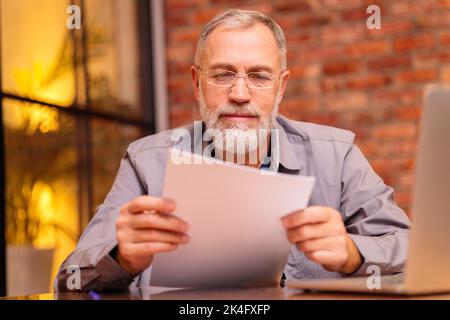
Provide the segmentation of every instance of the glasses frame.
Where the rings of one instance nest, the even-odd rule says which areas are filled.
[[[235,85],[238,78],[242,78],[245,79],[245,83],[248,88],[251,89],[270,89],[274,88],[275,84],[275,80],[279,80],[281,78],[281,74],[277,77],[271,74],[267,73],[265,74],[267,74],[274,77],[274,81],[273,85],[269,86],[261,87],[256,87],[249,84],[248,79],[248,75],[254,73],[262,73],[260,72],[254,72],[256,71],[246,73],[236,72],[235,72],[231,70],[223,70],[235,74],[235,78],[233,82],[230,84],[223,84],[225,85],[218,84],[211,82],[208,78],[208,74],[206,70],[202,70],[202,68],[198,67],[196,67],[200,74],[204,75],[208,84],[214,85],[214,86],[231,88]]]

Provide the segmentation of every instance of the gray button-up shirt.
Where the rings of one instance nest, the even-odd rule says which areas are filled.
[[[345,130],[322,125],[293,121],[279,115],[276,125],[279,133],[278,141],[272,141],[271,148],[278,156],[272,158],[272,165],[280,172],[298,175],[316,176],[316,182],[309,205],[329,206],[340,212],[347,230],[363,257],[363,264],[352,276],[367,275],[367,268],[371,265],[379,266],[383,274],[402,272],[406,261],[410,222],[407,216],[394,202],[392,188],[384,184],[383,180],[377,175],[354,142],[354,133]],[[79,266],[81,277],[81,290],[120,290],[136,286],[148,286],[151,275],[151,266],[134,278],[120,267],[111,256],[117,245],[115,223],[122,205],[140,195],[150,195],[159,198],[162,193],[168,150],[178,143],[172,139],[173,129],[142,138],[130,144],[122,160],[114,183],[103,204],[98,207],[95,216],[84,231],[75,250],[71,253],[61,266],[54,285],[55,291],[68,291],[67,282],[72,274],[68,270],[68,266]],[[327,271],[318,264],[309,260],[293,245],[284,270],[287,279],[339,278],[345,276],[340,273]],[[193,139],[191,145],[194,152],[201,141]],[[193,138],[194,125],[184,127]]]

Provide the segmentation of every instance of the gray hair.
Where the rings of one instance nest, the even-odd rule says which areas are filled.
[[[216,16],[204,26],[197,44],[195,55],[195,62],[196,66],[200,66],[201,55],[206,45],[207,38],[213,30],[220,26],[224,26],[230,28],[247,28],[251,27],[256,23],[260,23],[266,26],[271,30],[273,34],[280,53],[281,66],[282,70],[285,70],[287,66],[287,51],[286,40],[282,29],[273,19],[266,15],[256,11],[232,9]]]

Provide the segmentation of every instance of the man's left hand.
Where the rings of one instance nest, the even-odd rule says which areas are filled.
[[[282,218],[282,223],[287,231],[287,236],[290,242],[296,245],[297,248],[304,253],[307,258],[321,265],[328,271],[335,271],[347,274],[351,274],[358,270],[362,263],[362,258],[360,253],[353,241],[348,235],[341,216],[339,212],[330,207],[316,206],[312,206],[305,209],[291,213]]]

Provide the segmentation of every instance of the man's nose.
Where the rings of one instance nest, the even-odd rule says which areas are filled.
[[[234,102],[239,103],[245,103],[250,101],[251,100],[251,96],[250,91],[248,87],[244,78],[237,78],[235,83],[231,88],[229,95],[229,99]]]

